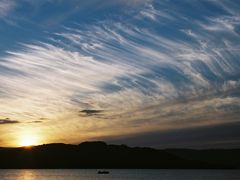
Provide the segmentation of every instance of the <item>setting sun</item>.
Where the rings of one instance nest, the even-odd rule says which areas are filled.
[[[30,137],[26,137],[24,138],[23,138],[20,144],[22,146],[29,146],[36,145],[36,140],[34,138]]]
[[[32,134],[25,134],[20,138],[19,145],[22,146],[30,146],[37,145],[39,143],[37,137]]]

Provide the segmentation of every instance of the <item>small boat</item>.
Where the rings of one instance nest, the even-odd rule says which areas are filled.
[[[98,174],[109,174],[111,172],[107,171],[98,171]]]

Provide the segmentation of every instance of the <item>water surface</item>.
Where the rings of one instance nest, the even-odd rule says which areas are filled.
[[[240,180],[240,170],[122,170],[124,169],[119,170],[115,169],[113,170],[108,170],[111,174],[97,174],[98,169],[84,170],[86,169],[74,170],[63,170],[59,169],[55,170],[33,170],[28,169],[24,170],[0,170],[0,180],[38,180],[36,179],[44,180],[63,180],[67,179],[74,180],[78,179],[85,180],[98,180],[96,179],[105,180],[111,179],[118,180],[123,179],[144,180],[153,179],[153,180],[157,179],[162,180]]]

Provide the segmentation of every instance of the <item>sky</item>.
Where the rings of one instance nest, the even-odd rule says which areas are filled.
[[[61,142],[75,144],[85,141],[103,140],[110,143],[134,146],[146,146],[158,148],[233,148],[240,147],[240,4],[238,0],[95,0],[0,0],[0,146],[20,146]]]

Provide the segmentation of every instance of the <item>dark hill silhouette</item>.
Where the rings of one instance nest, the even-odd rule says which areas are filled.
[[[236,169],[240,167],[240,158],[239,154],[240,150],[237,149],[233,150],[199,150],[177,149],[155,150],[157,149],[136,147],[132,148],[125,145],[108,145],[103,142],[85,142],[78,145],[72,145],[57,143],[59,144],[49,144],[30,147],[32,148],[0,148],[0,168],[97,168],[153,168],[178,169],[189,168],[191,169],[202,168],[206,169],[211,168],[223,168]]]

